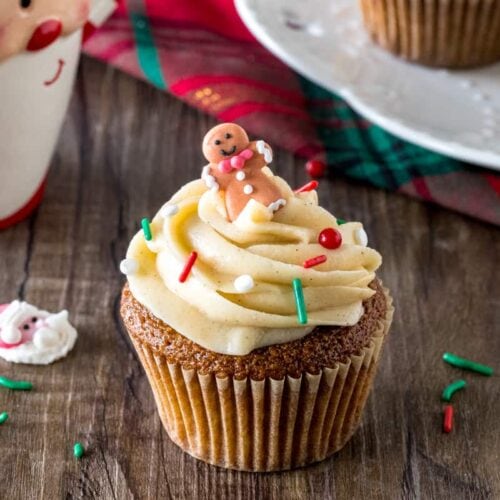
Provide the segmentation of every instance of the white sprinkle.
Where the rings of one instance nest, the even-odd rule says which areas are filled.
[[[254,286],[254,282],[253,278],[249,275],[242,275],[235,279],[234,284],[236,291],[243,293],[247,292],[253,288]]]
[[[179,212],[179,208],[177,205],[171,204],[173,205],[166,205],[162,208],[160,212],[162,217],[166,218],[167,217],[171,217],[175,215]]]
[[[241,170],[236,173],[236,179],[239,181],[243,181],[246,177],[245,171]]]
[[[135,259],[127,258],[123,260],[122,260],[120,264],[120,270],[123,274],[127,275],[131,275],[135,274],[138,270],[139,266],[137,261]]]
[[[355,237],[355,241],[360,245],[366,247],[368,244],[368,237],[366,231],[362,228],[360,228],[355,231],[354,235]]]
[[[243,192],[248,195],[252,194],[254,190],[253,186],[249,184],[246,184],[243,189]]]

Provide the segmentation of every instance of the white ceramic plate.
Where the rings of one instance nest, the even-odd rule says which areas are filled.
[[[414,143],[458,159],[500,170],[500,64],[476,70],[454,72],[426,68],[404,62],[374,45],[363,28],[356,0],[236,0],[237,9],[244,22],[258,40],[277,56],[303,75],[341,96],[362,115],[395,135]]]

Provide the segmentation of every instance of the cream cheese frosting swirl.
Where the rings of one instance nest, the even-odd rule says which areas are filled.
[[[152,241],[146,241],[141,231],[133,238],[126,256],[138,265],[136,271],[128,275],[129,286],[135,298],[156,316],[189,339],[208,349],[225,354],[244,355],[259,347],[291,341],[305,336],[317,325],[355,325],[363,314],[363,303],[375,292],[368,286],[375,276],[374,272],[381,265],[381,257],[376,251],[365,246],[361,223],[353,222],[338,225],[335,217],[319,206],[316,191],[295,194],[284,180],[276,176],[266,167],[264,171],[280,188],[287,205],[274,214],[260,203],[251,200],[233,223],[227,220],[222,192],[208,189],[202,180],[193,181],[185,186],[160,210],[151,223]],[[293,278],[301,278],[309,322],[304,326],[298,323],[292,285]],[[336,250],[327,250],[317,242],[320,231],[328,227],[336,228],[342,234],[342,245]],[[179,277],[192,250],[199,256],[187,280],[181,284]],[[303,261],[325,253],[328,261],[309,269],[303,268]],[[235,285],[235,280],[242,275],[252,276],[253,288],[243,291]]]

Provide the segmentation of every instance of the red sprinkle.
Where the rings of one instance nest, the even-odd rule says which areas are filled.
[[[304,261],[303,266],[305,268],[309,268],[323,263],[327,261],[327,256],[325,255],[319,255],[315,257]]]
[[[317,188],[319,184],[318,181],[314,180],[299,188],[294,191],[296,194],[298,193],[311,191],[316,189]]]
[[[443,427],[443,432],[448,433],[452,432],[453,426],[453,406],[451,405],[446,405],[444,410]]]
[[[337,230],[333,228],[324,228],[320,233],[318,237],[318,243],[325,248],[330,249],[335,249],[341,246],[342,242],[342,237],[341,233]]]
[[[319,178],[323,176],[326,170],[326,163],[320,160],[310,160],[306,163],[305,168],[307,173],[313,178]]]
[[[182,272],[179,277],[179,282],[184,283],[185,282],[198,256],[197,252],[193,251],[190,255]]]

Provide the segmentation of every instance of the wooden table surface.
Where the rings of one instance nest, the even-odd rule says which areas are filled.
[[[118,317],[118,304],[123,277],[117,268],[142,217],[151,215],[184,183],[199,176],[203,162],[200,149],[201,137],[215,121],[146,85],[89,59],[84,59],[51,171],[45,201],[37,213],[19,226],[0,233],[0,295],[4,302],[19,297],[49,310],[67,309],[81,336],[69,357],[48,367],[9,364],[0,360],[0,374],[34,382],[34,391],[17,393],[0,388],[0,411],[9,411],[10,419],[0,427],[0,498],[12,499],[101,498],[109,499],[148,498],[224,499],[229,498],[324,499],[422,499],[500,498],[500,388],[498,375],[489,378],[452,368],[441,361],[442,352],[449,350],[491,365],[500,371],[499,272],[500,239],[498,229],[448,211],[337,177],[322,182],[319,191],[321,203],[341,218],[363,221],[372,244],[385,257],[380,276],[391,289],[396,302],[395,320],[361,426],[351,441],[338,455],[317,465],[285,473],[255,474],[221,470],[198,461],[180,451],[163,431],[148,382]],[[458,377],[466,379],[469,386],[454,397],[455,427],[450,435],[442,434],[442,388]],[[274,170],[295,186],[307,181],[302,162],[286,152],[275,151]],[[77,439],[86,445],[87,453],[79,462],[73,457],[72,446]]]

